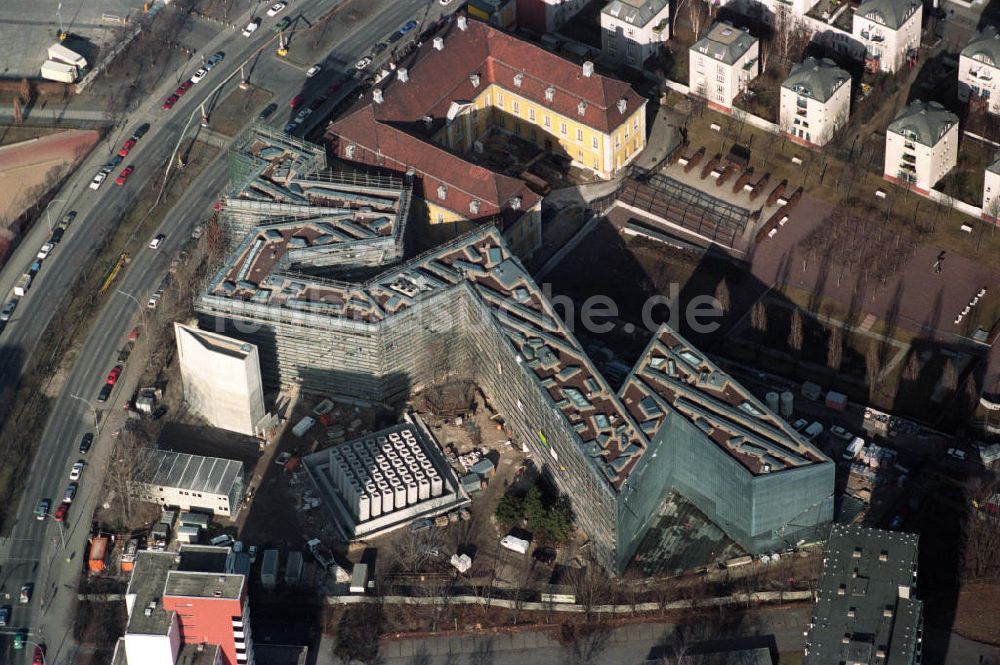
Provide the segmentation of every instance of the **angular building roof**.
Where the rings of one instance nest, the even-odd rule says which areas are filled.
[[[823,571],[816,594],[817,599],[806,643],[805,665],[824,665],[841,662],[887,665],[910,665],[918,661],[922,623],[922,602],[915,598],[918,552],[918,535],[847,525],[834,525],[827,543]]]
[[[669,4],[669,0],[612,0],[603,8],[602,13],[637,26],[645,26],[651,21]]]
[[[918,0],[867,0],[856,9],[855,15],[870,19],[884,25],[893,30],[898,30],[921,5]]]
[[[734,64],[748,51],[752,48],[757,39],[744,29],[735,27],[729,23],[722,22],[715,24],[706,36],[690,47],[691,50],[706,54],[726,64]]]
[[[228,495],[237,479],[242,479],[243,471],[243,463],[236,460],[200,456],[160,450],[155,450],[153,454],[155,467],[147,484],[175,488],[206,494]]]
[[[967,45],[961,52],[962,56],[968,57],[995,67],[1000,67],[1000,30],[989,24],[973,35]]]
[[[924,102],[920,100],[915,100],[898,112],[893,122],[889,124],[887,131],[897,134],[926,146],[933,147],[939,142],[946,132],[959,122],[958,116],[948,110],[938,102]]]
[[[793,65],[789,77],[783,82],[782,86],[795,92],[800,95],[814,99],[820,102],[826,102],[843,85],[851,80],[851,75],[830,59],[820,59],[809,57],[801,62]]]

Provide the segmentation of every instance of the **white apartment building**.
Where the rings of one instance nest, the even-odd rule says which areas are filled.
[[[150,470],[144,482],[135,482],[131,487],[132,495],[139,500],[158,503],[164,506],[176,506],[183,510],[210,512],[215,515],[235,518],[241,506],[244,488],[243,467],[242,461],[185,454],[171,451],[155,450],[149,464]]]
[[[1000,150],[994,156],[994,160],[987,168],[984,174],[984,181],[982,207],[982,217],[995,223],[1000,221]]]
[[[922,14],[922,5],[920,0],[866,0],[857,9],[853,17],[852,28],[852,36],[863,45],[865,50],[864,57],[866,67],[871,70],[892,73],[899,70],[919,45],[920,41]]]
[[[899,112],[887,129],[884,169],[884,178],[902,185],[909,183],[919,192],[927,194],[940,179],[957,164],[959,118],[955,114],[947,110],[940,103],[915,100]]]
[[[819,0],[734,0],[724,3],[727,9],[731,9],[749,18],[757,20],[769,27],[773,27],[778,24],[788,25],[801,24],[804,28],[806,25],[805,18],[808,12],[817,4]]]
[[[783,82],[780,95],[780,129],[795,141],[813,146],[824,146],[833,135],[849,118],[851,98],[851,75],[830,60],[810,57],[792,67],[789,77]]]
[[[1000,58],[1000,32],[995,26],[987,26],[975,34],[960,54],[958,76],[958,96],[961,101],[984,106],[989,113],[1000,114]]]
[[[760,41],[745,30],[726,23],[716,23],[706,36],[691,46],[689,53],[689,85],[691,93],[707,99],[710,105],[728,112],[732,107],[733,100],[743,92],[760,71],[759,53]]]
[[[656,54],[661,44],[670,38],[670,0],[612,0],[603,9],[600,17],[602,36],[602,53],[605,60],[639,69],[647,59]]]

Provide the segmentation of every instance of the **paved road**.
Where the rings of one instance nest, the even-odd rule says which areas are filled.
[[[101,411],[101,427],[65,530],[51,519],[36,521],[32,514],[39,497],[50,497],[57,503],[67,483],[70,466],[79,458],[78,445],[83,432],[94,430],[96,394],[129,329],[138,322],[138,310],[162,279],[170,260],[189,235],[191,226],[206,218],[211,205],[225,185],[227,175],[224,152],[182,196],[158,230],[168,237],[158,250],[139,251],[99,311],[75,365],[69,370],[44,432],[12,533],[0,545],[0,592],[15,594],[23,582],[35,582],[37,591],[29,606],[15,605],[10,627],[30,629],[30,639],[48,643],[50,663],[73,663],[76,647],[67,634],[72,623],[73,597],[85,548],[90,515],[97,503],[101,471],[107,466],[111,445],[108,434],[117,428],[121,413],[119,405],[137,380],[126,371],[119,387]],[[16,385],[25,362],[62,299],[88,267],[97,239],[111,231],[139,187],[159,187],[159,183],[148,182],[149,164],[167,163],[189,120],[192,134],[197,131],[197,105],[223,80],[271,36],[268,29],[273,19],[265,19],[256,39],[245,39],[238,34],[221,34],[204,45],[204,54],[225,50],[227,59],[167,113],[158,108],[174,84],[166,84],[134,113],[113,136],[116,146],[140,122],[150,122],[151,130],[133,150],[124,164],[136,164],[136,173],[124,188],[107,183],[96,193],[87,188],[90,179],[109,155],[101,145],[57,197],[52,217],[71,209],[79,215],[21,303],[0,340],[0,387]],[[372,45],[408,19],[423,14],[428,1],[387,2],[383,10],[351,25],[349,30],[332,30],[326,34],[334,50],[327,62],[353,62],[369,51]],[[276,61],[270,45],[256,63],[250,82],[260,83],[275,93],[274,101],[282,105],[303,89],[303,73]],[[0,293],[6,293],[48,234],[42,223],[26,239],[0,275]],[[341,0],[306,0],[296,8],[313,21]],[[0,662],[28,662],[30,657],[9,653],[9,635],[0,636]],[[324,78],[338,74],[332,65],[305,90],[308,95],[325,86]],[[286,114],[275,114],[272,123],[281,127],[287,120]],[[132,295],[141,305],[117,291]],[[65,551],[60,536],[66,537]]]

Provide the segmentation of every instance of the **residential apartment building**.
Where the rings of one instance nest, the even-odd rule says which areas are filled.
[[[832,663],[895,665],[919,665],[922,654],[922,602],[916,598],[918,552],[918,535],[839,524],[832,527],[824,555],[824,566],[816,593],[816,602],[806,637],[804,665],[828,665]]]
[[[891,73],[896,72],[915,55],[920,43],[922,20],[922,3],[918,0],[866,0],[856,10],[852,20],[852,35],[865,49],[864,58],[865,66],[870,70]]]
[[[744,16],[773,28],[777,26],[784,28],[799,26],[805,27],[807,22],[805,18],[808,12],[817,4],[819,0],[734,0],[724,4],[726,8],[737,12]]]
[[[142,550],[138,552],[125,597],[128,616],[125,633],[117,642],[113,661],[114,665],[253,665],[255,661],[249,615],[246,572],[249,568],[249,554],[232,552],[229,548],[192,545],[183,545],[179,552]]]
[[[993,26],[986,26],[975,34],[960,54],[958,76],[958,96],[961,101],[968,102],[975,108],[983,108],[990,113],[1000,113],[1000,30]]]
[[[810,146],[821,146],[827,143],[839,127],[843,126],[849,118],[851,99],[851,75],[830,60],[809,57],[800,63],[793,65],[789,76],[782,84],[780,100],[780,129],[795,141]]]
[[[588,4],[588,0],[517,0],[517,20],[519,28],[540,36],[557,31],[583,8]]]
[[[984,181],[982,207],[982,212],[983,218],[996,223],[1000,220],[1000,150],[994,156],[993,160],[984,172]]]
[[[921,193],[927,194],[941,178],[956,165],[959,139],[959,120],[956,114],[946,110],[940,103],[915,100],[899,111],[887,128],[884,173],[886,179],[901,185],[909,184]]]
[[[749,83],[760,73],[759,51],[760,47],[759,40],[745,30],[726,23],[716,23],[707,35],[689,48],[689,85],[691,93],[704,98],[715,108],[729,112],[736,97],[747,89]]]
[[[225,459],[184,454],[171,451],[154,450],[143,482],[134,482],[131,487],[133,497],[143,501],[152,502],[167,506],[176,506],[183,510],[201,511],[224,517],[235,518],[242,504],[244,485],[243,464],[236,460]]]
[[[658,52],[662,43],[670,39],[670,0],[612,0],[602,10],[600,18],[602,37],[602,52],[604,60],[618,64],[624,64],[636,69],[641,69],[644,62]]]
[[[594,172],[599,178],[611,178],[634,160],[646,145],[645,100],[626,83],[596,73],[592,63],[576,64],[486,24],[459,16],[419,49],[392,80],[369,93],[328,128],[326,137],[338,158],[413,176],[415,197],[420,199],[430,224],[496,222],[520,256],[527,257],[541,244],[540,199],[522,180],[495,172],[478,163],[489,136],[516,137],[561,158],[566,164]]]

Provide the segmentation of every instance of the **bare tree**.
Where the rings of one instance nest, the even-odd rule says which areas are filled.
[[[751,326],[753,330],[759,333],[766,333],[768,325],[767,313],[765,304],[759,299],[753,306],[751,310]]]
[[[792,350],[797,359],[801,352],[804,340],[803,325],[802,315],[797,307],[792,312],[790,323],[790,330],[787,341],[788,345]]]
[[[954,363],[951,359],[946,359],[942,372],[941,383],[943,387],[952,392],[958,387],[958,374],[957,369]]]
[[[731,296],[727,281],[724,277],[718,284],[714,292],[714,296],[722,312],[723,316],[725,316],[730,312],[731,306]]]
[[[606,626],[598,625],[586,625],[574,628],[571,640],[566,646],[563,661],[564,665],[595,665],[603,661],[602,657],[607,647],[610,636],[610,631]]]
[[[870,342],[867,348],[866,355],[866,375],[870,397],[874,398],[881,370],[881,362],[879,350],[879,345],[874,342]]]
[[[989,503],[1000,491],[1000,481],[975,478],[970,480],[965,492],[967,509],[967,513],[962,526],[962,579],[967,582],[989,579],[997,579],[1000,575],[1000,521],[989,509]]]
[[[710,14],[709,8],[704,0],[687,0],[688,8],[688,16],[692,31],[695,41],[699,38],[702,26]]]
[[[16,125],[23,125],[23,112],[20,98],[15,96],[12,101],[13,107],[13,117]]]
[[[432,562],[438,561],[444,549],[444,540],[441,529],[427,529],[419,532],[408,531],[396,540],[389,557],[390,565],[399,571],[410,573],[428,572],[428,568]]]
[[[157,465],[157,458],[155,448],[149,435],[143,428],[133,421],[128,421],[116,438],[111,459],[108,466],[106,475],[110,491],[114,493],[112,503],[116,517],[121,525],[130,525],[140,497],[144,494],[143,489],[145,484],[151,481]]]
[[[915,381],[919,378],[920,366],[919,361],[915,352],[912,351],[903,370],[903,378],[907,381]]]
[[[832,323],[827,341],[827,366],[834,371],[839,371],[842,363],[843,353],[843,327]]]
[[[589,566],[584,568],[578,568],[571,570],[567,576],[569,584],[574,587],[577,603],[582,606],[588,622],[592,617],[594,607],[606,602],[610,594],[610,578],[594,566]]]

